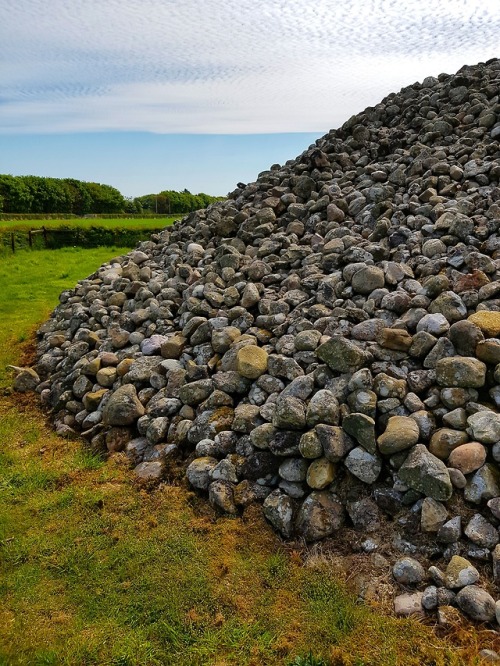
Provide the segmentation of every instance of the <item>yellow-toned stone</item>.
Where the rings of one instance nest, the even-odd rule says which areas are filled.
[[[268,363],[268,353],[262,348],[255,345],[247,345],[239,350],[237,354],[237,372],[244,377],[254,380],[266,372]]]
[[[117,372],[120,377],[123,377],[130,369],[130,368],[134,362],[134,358],[125,358],[127,359],[123,359],[118,365],[117,368]]]
[[[500,312],[482,310],[484,311],[479,311],[469,316],[467,319],[479,327],[487,337],[497,337],[500,333]]]
[[[83,402],[84,406],[87,411],[93,411],[97,409],[103,397],[108,393],[107,389],[103,388],[93,392],[87,392],[83,398]]]
[[[306,479],[308,486],[316,490],[320,490],[325,488],[334,480],[336,468],[335,465],[326,458],[322,457],[317,459],[312,462],[308,469]]]
[[[85,375],[89,375],[91,376],[96,375],[96,374],[99,370],[101,366],[101,360],[98,356],[84,366],[82,370]]]

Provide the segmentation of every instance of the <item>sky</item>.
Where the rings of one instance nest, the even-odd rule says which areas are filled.
[[[500,56],[500,0],[49,0],[0,0],[0,173],[69,177],[114,185],[127,197],[175,188],[224,196],[238,181],[249,182],[273,164],[293,159],[318,138],[389,94],[428,76],[455,72],[462,66]]]

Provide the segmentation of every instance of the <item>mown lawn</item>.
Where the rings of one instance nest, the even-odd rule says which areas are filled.
[[[266,524],[257,507],[249,508],[241,518],[217,517],[204,500],[188,490],[180,474],[173,469],[168,483],[154,489],[135,484],[125,459],[119,455],[107,461],[78,442],[55,437],[34,398],[6,393],[0,399],[0,665],[5,666],[100,665],[119,666],[252,666],[293,664],[297,666],[356,665],[444,665],[478,663],[475,657],[481,648],[494,647],[492,632],[473,631],[461,625],[439,639],[427,623],[390,618],[378,604],[358,601],[354,589],[355,571],[341,565],[333,544],[306,549],[300,544],[283,544]],[[56,303],[58,291],[93,271],[102,261],[120,252],[107,249],[97,251],[67,250],[18,254],[0,267],[3,289],[0,293],[0,366],[17,359],[27,343],[19,343]],[[361,566],[369,571],[369,556],[360,557]]]

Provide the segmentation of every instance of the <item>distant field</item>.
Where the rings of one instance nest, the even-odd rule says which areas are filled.
[[[111,229],[125,228],[132,229],[160,229],[172,224],[176,219],[181,219],[182,214],[161,218],[92,218],[70,219],[51,219],[43,220],[39,219],[25,220],[4,220],[0,222],[0,232],[35,229],[44,227],[48,229],[52,229],[62,227],[78,227],[84,229],[88,229],[92,227],[103,227]]]
[[[6,378],[5,365],[17,362],[22,349],[22,343],[30,338],[33,328],[47,318],[50,312],[58,304],[58,296],[63,290],[74,286],[79,279],[91,274],[104,262],[118,255],[125,254],[130,249],[111,247],[88,249],[74,248],[70,247],[57,250],[42,250],[35,252],[23,252],[1,258],[0,265],[0,323],[0,389],[4,384]]]

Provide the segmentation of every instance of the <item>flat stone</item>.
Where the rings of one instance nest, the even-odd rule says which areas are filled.
[[[412,345],[413,341],[412,335],[403,329],[398,329],[384,328],[377,337],[378,344],[382,347],[398,351],[408,351]]]
[[[423,592],[415,592],[413,593],[407,593],[397,596],[394,600],[394,610],[396,615],[403,616],[408,616],[423,613],[424,609],[422,604]]]

